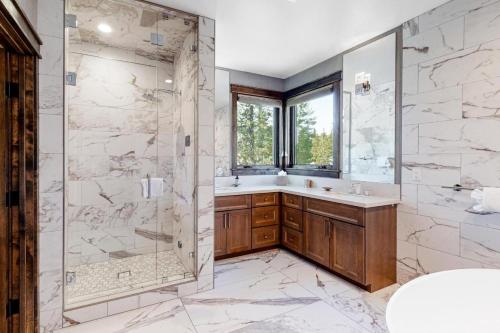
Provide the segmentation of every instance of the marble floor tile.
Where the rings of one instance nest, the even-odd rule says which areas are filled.
[[[217,261],[214,268],[214,286],[217,288],[226,285],[254,278],[263,275],[269,275],[278,271],[265,262],[260,255],[248,255],[239,257]]]
[[[79,325],[66,328],[55,332],[64,333],[126,333],[154,333],[158,332],[195,333],[196,331],[180,300],[176,299],[170,301],[127,312],[117,315]]]
[[[199,333],[212,332],[229,332],[243,327],[253,322],[267,319],[321,300],[279,272],[270,275],[262,275],[250,280],[232,284],[199,294],[183,298],[183,303]]]
[[[386,332],[385,315],[386,305],[390,297],[400,285],[395,285],[371,294],[312,264],[286,251],[280,250],[273,250],[215,262],[216,280],[215,289],[135,310],[57,331],[59,333],[107,332],[114,333],[185,332],[208,333],[232,332],[247,333],[282,332],[299,333],[373,333]]]
[[[359,324],[372,333],[383,333],[387,332],[387,328],[385,318],[385,312],[387,304],[391,296],[400,287],[397,284],[373,293],[367,292],[358,288],[353,288],[343,293],[334,296],[330,302],[333,307]]]
[[[281,315],[262,321],[254,323],[232,332],[234,333],[263,333],[276,332],[299,333],[329,333],[333,332],[338,333],[369,333],[353,321],[323,302],[316,302],[314,303]]]
[[[328,303],[331,303],[331,301],[336,295],[346,291],[358,288],[352,284],[312,264],[302,261],[300,264],[294,265],[280,271],[294,282],[296,282],[304,288]]]

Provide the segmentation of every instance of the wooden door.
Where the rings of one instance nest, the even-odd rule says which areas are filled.
[[[330,241],[330,268],[335,271],[353,280],[361,283],[365,283],[365,229],[362,227],[334,220],[332,222],[332,229]]]
[[[215,215],[215,219],[214,242],[214,256],[216,257],[221,256],[226,254],[226,238],[227,240],[226,233],[226,219],[227,213],[221,212],[216,212]]]
[[[1,92],[0,95],[0,332],[8,332],[8,327],[9,321],[3,319],[7,317],[7,307],[4,305],[8,304],[9,296],[9,255],[9,210],[7,206],[7,196],[2,194],[9,192],[7,177],[9,168],[8,167],[8,125],[7,112],[5,95]],[[0,47],[0,92],[5,91],[5,74],[6,70],[5,55],[5,50]]]
[[[244,209],[246,210],[231,211],[227,213],[227,220],[226,224],[227,238],[226,242],[227,246],[227,254],[231,254],[246,251],[251,249],[251,209]]]
[[[2,0],[0,7],[0,219],[0,333],[29,333],[38,331],[37,280],[38,282],[37,241],[38,226],[37,221],[37,121],[38,117],[37,106],[37,59],[40,54],[41,40],[14,0]]]
[[[318,215],[308,213],[304,213],[303,225],[304,231],[304,255],[324,266],[330,266],[329,256],[330,252],[329,247],[330,242],[329,237],[329,228],[330,226],[329,219]]]
[[[24,56],[11,52],[7,49],[0,48],[0,179],[0,284],[0,332],[35,332],[37,325],[37,285],[38,277],[36,252],[37,244],[36,154],[36,130],[37,126],[36,99],[36,62],[34,57]]]

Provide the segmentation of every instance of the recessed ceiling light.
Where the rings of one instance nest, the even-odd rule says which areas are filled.
[[[172,79],[167,79],[166,78],[165,83],[170,84],[173,82]]]
[[[106,33],[110,33],[112,30],[112,29],[109,25],[105,23],[102,23],[98,25],[98,29],[102,32]]]

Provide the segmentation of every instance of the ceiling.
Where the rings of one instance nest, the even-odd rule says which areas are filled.
[[[282,78],[287,78],[295,74],[397,26],[404,22],[444,3],[448,0],[333,0],[156,0],[159,3],[216,19],[216,66]]]
[[[172,11],[159,10],[157,6],[153,6],[140,2],[130,2],[110,0],[68,0],[66,4],[67,11],[77,16],[78,23],[77,28],[69,30],[70,42],[69,46],[78,48],[80,43],[87,43],[115,47],[134,52],[139,55],[158,60],[173,62],[175,55],[179,53],[188,34],[193,31],[194,23],[186,24],[185,20],[194,20],[193,16],[182,15],[178,12]],[[151,36],[153,32],[163,36],[160,47],[151,42]],[[102,31],[103,27],[110,30]]]

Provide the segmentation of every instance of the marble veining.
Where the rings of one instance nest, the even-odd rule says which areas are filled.
[[[192,47],[197,45],[197,18],[142,3],[132,3],[120,0],[89,1],[69,0],[67,12],[77,15],[78,27],[68,29],[67,70],[76,73],[76,86],[66,85],[67,103],[67,168],[68,200],[66,226],[66,270],[76,272],[79,277],[74,285],[67,285],[66,295],[69,303],[95,296],[112,295],[113,291],[124,292],[136,284],[169,282],[194,276],[195,270],[195,219],[193,205],[195,190],[195,156],[193,148],[196,143],[195,121],[197,88],[198,51]],[[164,178],[164,195],[157,199],[143,198],[140,181],[148,175]],[[203,49],[199,56],[207,65],[213,57],[214,36],[203,36]],[[117,265],[124,271],[132,271],[132,278],[119,281],[115,278]],[[152,45],[151,33],[161,34],[164,38],[163,45]],[[211,275],[208,257],[210,252],[204,251],[204,275]],[[100,33],[97,26],[104,22],[112,28],[109,34]],[[55,223],[50,220],[43,224],[51,227]],[[189,135],[192,145],[184,144]],[[57,187],[56,182],[44,186]],[[213,154],[206,145],[207,154]]]
[[[485,267],[500,267],[500,248],[497,240],[499,224],[497,215],[481,216],[465,212],[473,203],[469,193],[448,190],[441,187],[459,184],[474,188],[489,186],[500,187],[500,148],[496,134],[499,130],[498,113],[500,24],[497,19],[500,14],[500,3],[495,0],[453,0],[413,19],[405,25],[403,64],[403,134],[402,203],[398,209],[398,281],[403,283],[421,274],[451,269]]]
[[[60,333],[96,332],[157,332],[161,330],[176,332],[238,332],[242,333],[271,332],[276,331],[310,333],[317,332],[335,332],[350,333],[387,332],[385,322],[385,308],[389,298],[399,286],[395,285],[371,294],[347,282],[284,250],[271,250],[216,262],[215,267],[218,272],[215,278],[216,288],[212,290],[132,311],[63,329]]]

